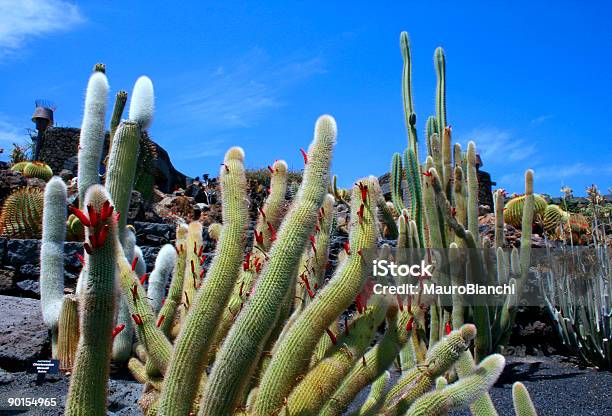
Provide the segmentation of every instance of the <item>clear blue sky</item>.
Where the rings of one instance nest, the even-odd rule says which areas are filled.
[[[308,146],[317,115],[331,113],[338,122],[339,136],[332,167],[345,187],[361,176],[387,172],[392,153],[406,148],[400,89],[401,61],[398,43],[400,30],[408,31],[412,42],[414,97],[422,141],[425,120],[434,110],[435,76],[431,57],[436,46],[446,49],[447,67],[448,120],[459,143],[475,139],[485,165],[500,187],[521,193],[523,171],[530,167],[536,171],[536,191],[558,195],[562,183],[582,195],[586,186],[595,182],[604,190],[612,186],[612,105],[612,35],[610,2],[506,2],[398,2],[376,6],[371,2],[234,2],[179,1],[122,1],[0,0],[0,145],[9,151],[11,141],[24,140],[36,97],[55,101],[57,126],[80,126],[84,89],[93,63],[105,62],[112,90],[130,89],[138,75],[148,74],[156,85],[157,117],[150,131],[154,139],[168,150],[176,167],[192,176],[217,172],[224,150],[235,144],[245,148],[249,167],[262,167],[282,157],[294,168],[303,167],[298,148]]]

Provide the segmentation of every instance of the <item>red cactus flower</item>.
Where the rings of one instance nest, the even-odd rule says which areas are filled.
[[[260,273],[262,266],[262,264],[261,263],[257,263],[255,266],[255,269],[256,273]]]
[[[321,231],[319,226],[317,225],[315,225],[315,233],[319,233]]]
[[[125,324],[122,323],[114,328],[112,332],[112,336],[113,340],[125,327]]]
[[[247,254],[243,263],[243,270],[246,271],[250,268],[250,262],[251,252],[247,253]]]
[[[98,223],[98,215],[93,205],[89,204],[88,206],[87,204],[87,210],[89,217],[90,223],[92,227],[96,227]]]
[[[454,218],[456,215],[456,209],[455,207],[451,207],[451,216]]]
[[[261,233],[256,230],[254,232],[255,239],[258,244],[263,244],[263,233]]]
[[[270,242],[272,242],[276,240],[276,231],[273,226],[272,226],[270,222],[267,222],[267,226],[269,231],[271,235],[270,238]]]
[[[161,326],[164,321],[165,317],[164,315],[160,315],[160,316],[157,321],[156,326],[159,327]]]
[[[304,152],[304,149],[300,148],[300,151],[303,157],[305,165],[306,164],[308,163],[308,156],[305,150]]]
[[[138,293],[137,288],[138,288],[136,284],[134,284],[130,289],[130,290],[132,294],[134,304],[137,301],[138,297]]]
[[[410,317],[409,321],[407,323],[406,328],[407,332],[409,332],[413,329],[414,317]]]
[[[337,339],[333,332],[328,328],[326,328],[326,332],[330,338],[333,345],[336,345],[337,343]]]
[[[146,273],[142,275],[139,280],[141,285],[145,285],[144,284],[146,281],[148,277],[148,276]]]
[[[200,279],[202,279],[204,277],[206,270],[207,269],[202,269],[200,272]]]
[[[90,227],[91,223],[89,219],[82,211],[77,208],[73,206],[69,206],[69,208],[70,212],[76,216],[80,221],[83,225],[85,227]]]
[[[198,252],[197,256],[198,254],[198,257],[202,257],[203,250],[203,246],[202,244],[199,248]]]
[[[362,200],[365,204],[367,197],[368,186],[364,184],[361,182],[360,183],[359,181],[358,186],[360,190]]]
[[[110,229],[110,227],[106,224],[105,224],[98,233],[97,240],[98,247],[102,247],[104,244],[109,233]]]
[[[357,213],[359,221],[359,223],[361,223],[363,219],[364,213],[364,204],[362,203]]]
[[[138,314],[133,314],[131,315],[135,323],[139,326],[143,325],[143,321],[141,316]]]
[[[351,255],[350,246],[350,244],[347,240],[345,243],[344,241],[343,247],[345,251],[348,255]]]
[[[272,174],[276,173],[275,172],[274,168],[269,165],[267,167]]]
[[[425,172],[422,173],[422,174],[427,177],[432,177],[432,173],[429,171]]]
[[[85,261],[84,257],[80,253],[76,253],[76,256],[79,261],[83,267],[84,265],[85,267]]]
[[[131,266],[131,270],[134,271],[136,267],[138,261],[138,257],[136,255],[133,259]]]
[[[87,252],[90,256],[92,253],[92,249],[90,245],[86,242],[83,244],[84,248],[85,252]]]
[[[451,327],[450,322],[446,322],[445,327],[445,331],[446,335],[450,334],[451,330]]]
[[[266,217],[265,213],[261,207],[259,207],[258,210],[261,215],[265,221]]]

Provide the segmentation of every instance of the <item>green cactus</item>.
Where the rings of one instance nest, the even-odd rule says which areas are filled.
[[[11,238],[40,238],[41,234],[43,211],[43,203],[44,199],[43,192],[40,188],[34,187],[24,187],[16,190],[5,199],[0,216],[0,235]]]
[[[513,402],[516,414],[516,416],[537,416],[537,412],[529,394],[529,393],[523,383],[515,382],[512,387],[512,392]]]
[[[128,95],[126,91],[118,91],[116,94],[111,118],[109,131],[111,140],[109,142],[109,148],[107,152],[110,156],[112,147],[112,138],[114,137],[116,130],[120,123],[127,100]]]
[[[222,226],[220,223],[213,223],[208,226],[208,234],[210,238],[214,241],[218,241],[221,232]]]
[[[404,193],[402,183],[404,176],[404,168],[403,170],[401,155],[398,153],[394,153],[392,160],[392,164],[391,168],[390,179],[391,196],[396,210],[400,212],[405,208],[404,197]]]
[[[203,268],[201,264],[200,251],[203,246],[202,231],[203,233],[202,224],[198,222],[193,222],[188,225],[187,239],[185,248],[186,252],[185,267],[182,292],[182,302],[184,306],[181,310],[180,319],[183,323],[196,297],[195,296],[203,276],[201,275]]]
[[[173,270],[177,257],[176,249],[171,244],[165,244],[160,250],[156,259],[154,268],[148,279],[147,296],[155,313],[159,312],[162,306],[162,299],[164,298],[166,286],[168,279]]]
[[[376,412],[379,407],[381,406],[384,399],[384,394],[389,384],[391,377],[390,371],[386,371],[376,379],[372,384],[368,395],[365,401],[358,410],[349,414],[349,416],[362,416]]]
[[[505,223],[511,225],[516,228],[520,228],[522,223],[523,213],[523,209],[526,197],[525,195],[520,195],[509,200],[506,204],[503,216]],[[540,195],[534,193],[534,218],[536,222],[540,222],[543,218],[548,204],[545,198]]]
[[[44,193],[43,227],[40,257],[40,286],[43,320],[50,330],[52,335],[52,356],[57,357],[57,343],[58,323],[64,300],[64,246],[66,230],[64,221],[66,215],[67,192],[65,183],[58,177],[54,177],[47,183]]]
[[[272,171],[270,183],[270,192],[261,210],[262,214],[260,213],[256,227],[258,234],[262,235],[262,243],[258,245],[263,252],[267,252],[275,238],[275,234],[282,220],[282,210],[287,188],[287,176],[288,168],[286,162],[282,160],[277,160],[270,169]]]
[[[228,414],[237,406],[262,351],[275,325],[278,314],[277,304],[283,300],[293,287],[303,249],[315,223],[319,209],[324,199],[329,181],[329,169],[332,151],[336,137],[336,125],[334,119],[329,116],[321,116],[315,125],[315,138],[305,159],[307,163],[300,188],[277,234],[277,239],[270,252],[269,259],[259,279],[254,293],[249,302],[239,315],[222,348],[218,355],[203,394],[203,405],[200,410],[200,414]],[[249,340],[245,345],[244,336],[248,336]]]
[[[88,207],[88,216],[81,214],[86,221],[85,266],[86,280],[86,288],[80,296],[80,337],[75,364],[71,378],[66,405],[66,416],[90,415],[106,415],[107,405],[107,387],[116,299],[115,288],[116,259],[113,241],[116,234],[116,218],[110,211],[110,197],[104,188],[95,184],[87,192],[84,205]]]
[[[104,130],[106,109],[109,87],[107,79],[104,73],[96,71],[90,76],[86,92],[84,112],[79,141],[78,162],[78,186],[80,206],[82,209],[84,205],[85,194],[90,186],[99,183],[99,168],[104,142]]]
[[[37,178],[42,180],[46,182],[53,176],[53,171],[46,163],[38,161],[33,161],[26,164],[23,170],[23,175],[28,178]]]
[[[248,219],[248,212],[246,202],[246,179],[244,169],[244,153],[241,148],[233,147],[227,153],[220,173],[223,203],[223,225],[216,250],[216,254],[196,298],[192,302],[189,313],[183,323],[180,334],[176,341],[175,348],[160,400],[160,413],[167,415],[184,415],[190,411],[203,371],[211,345],[217,320],[221,317],[228,299],[239,273],[244,248],[246,223]],[[191,275],[184,281],[189,283]]]
[[[63,298],[62,307],[59,316],[57,334],[57,356],[61,371],[71,372],[75,361],[79,338],[79,325],[78,302],[77,296],[72,295],[68,295]]]
[[[333,277],[324,288],[320,291],[283,336],[280,343],[275,346],[272,359],[260,383],[260,393],[256,402],[255,415],[267,415],[282,404],[283,399],[295,384],[297,377],[307,369],[305,367],[310,360],[310,355],[321,336],[341,312],[349,306],[362,287],[365,277],[365,265],[360,251],[375,247],[378,236],[376,206],[379,189],[375,178],[371,177],[359,181],[354,185],[351,200],[351,225],[349,254],[337,269]]]
[[[18,171],[16,172],[24,173],[23,172],[25,168],[30,162],[26,160],[27,161],[22,161],[14,164],[11,166],[11,170],[14,171]]]
[[[489,389],[498,379],[505,365],[505,358],[497,353],[484,359],[472,374],[453,383],[442,389],[430,392],[417,399],[406,413],[406,416],[443,416],[448,414],[452,410],[464,407],[468,405]]]

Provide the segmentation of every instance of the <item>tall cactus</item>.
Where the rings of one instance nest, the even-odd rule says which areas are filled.
[[[107,402],[107,387],[116,299],[116,286],[115,277],[117,268],[113,243],[116,232],[116,217],[112,212],[109,195],[103,187],[94,184],[87,192],[85,200],[88,216],[79,211],[81,220],[86,227],[85,258],[85,271],[87,275],[84,291],[80,296],[81,334],[77,353],[76,362],[71,379],[66,406],[66,416],[102,416],[106,414]]]
[[[246,225],[248,217],[246,202],[246,180],[244,168],[244,153],[241,148],[235,147],[227,151],[220,173],[223,203],[223,224],[214,259],[184,322],[176,344],[160,400],[160,413],[166,415],[184,415],[189,413],[197,391],[211,345],[216,324],[225,309],[225,305],[239,273],[244,247]]]
[[[104,143],[104,129],[109,87],[106,75],[102,72],[96,71],[90,77],[86,91],[85,106],[79,141],[78,162],[78,188],[80,205],[81,209],[84,205],[85,194],[90,186],[99,183],[99,169]]]
[[[317,121],[315,128],[315,138],[307,154],[303,180],[297,195],[277,234],[277,239],[273,246],[269,255],[270,259],[262,272],[250,301],[239,315],[222,348],[217,357],[204,391],[200,414],[217,415],[228,415],[238,404],[261,353],[276,322],[280,306],[294,283],[299,260],[306,242],[316,221],[318,211],[326,194],[329,181],[329,170],[332,150],[336,140],[336,122],[331,116],[322,116]]]
[[[56,357],[58,322],[64,299],[64,245],[66,230],[65,221],[66,215],[67,191],[64,182],[58,177],[53,177],[46,186],[44,194],[43,227],[40,263],[41,267],[40,276],[41,308],[44,322],[50,329],[52,336],[52,356]]]

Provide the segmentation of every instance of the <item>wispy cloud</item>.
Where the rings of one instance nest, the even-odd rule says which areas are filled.
[[[502,166],[525,160],[533,155],[536,151],[536,147],[527,140],[518,136],[512,130],[504,130],[493,127],[480,127],[468,132],[465,136],[466,139],[475,141],[479,152],[483,161],[486,165],[497,165]]]
[[[168,118],[181,123],[196,123],[201,129],[215,131],[225,131],[230,129],[250,127],[254,125],[272,110],[285,105],[284,96],[285,91],[299,81],[317,74],[325,72],[320,58],[293,58],[276,61],[270,58],[263,49],[257,48],[236,60],[210,70],[207,74],[187,75],[177,85],[182,85],[182,91],[175,91],[177,98],[173,101]]]
[[[76,5],[66,1],[58,0],[1,0],[0,5],[0,58],[16,53],[32,38],[55,32],[69,30],[85,20]]]
[[[541,124],[546,121],[552,118],[553,116],[549,114],[545,115],[541,115],[531,120],[530,124],[533,126],[533,125],[537,125]]]

